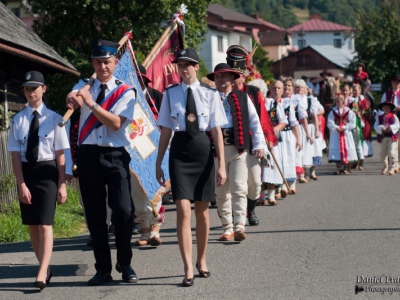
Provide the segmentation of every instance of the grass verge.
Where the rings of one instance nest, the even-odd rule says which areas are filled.
[[[68,196],[67,201],[64,205],[57,205],[56,210],[53,231],[54,238],[63,238],[75,236],[86,231],[87,231],[82,207],[79,200],[79,192],[75,189],[69,186],[67,189]],[[0,207],[0,243],[29,241],[28,227],[22,224],[20,215],[19,202],[14,200],[11,204],[2,204]]]

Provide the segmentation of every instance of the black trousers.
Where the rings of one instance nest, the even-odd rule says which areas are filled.
[[[80,188],[87,221],[93,244],[93,249],[96,263],[95,267],[98,272],[100,270],[111,273],[112,265],[108,236],[108,227],[106,221],[107,214],[106,205],[106,199],[108,195],[108,204],[115,214],[115,243],[117,251],[117,261],[122,265],[130,265],[132,257],[131,241],[132,217],[130,177],[129,168],[130,156],[125,148],[100,147],[95,145],[83,145],[78,149],[77,163]]]

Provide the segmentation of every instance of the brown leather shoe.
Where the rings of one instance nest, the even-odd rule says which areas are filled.
[[[287,194],[288,194],[287,191],[282,189],[281,192],[281,196],[282,198],[286,198]]]
[[[148,243],[152,246],[157,246],[161,245],[162,241],[160,237],[154,236],[148,240]]]
[[[308,183],[308,180],[305,178],[300,178],[299,181],[299,183]]]
[[[278,204],[279,203],[275,200],[268,200],[269,205],[273,206]]]
[[[246,239],[247,235],[243,230],[240,229],[234,232],[234,240],[237,241],[242,241]]]
[[[138,240],[137,240],[133,243],[137,246],[143,246],[148,245],[148,241],[150,240],[144,240],[140,239]]]
[[[291,194],[297,194],[297,190],[291,190]]]
[[[220,241],[229,241],[233,239],[234,237],[234,233],[232,232],[230,233],[226,233],[222,234],[219,238]]]
[[[387,173],[387,169],[383,169],[381,172],[382,175],[385,175]]]

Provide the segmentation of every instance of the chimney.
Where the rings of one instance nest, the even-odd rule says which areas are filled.
[[[252,13],[254,14],[250,14],[250,16],[258,20],[259,20],[259,13]]]
[[[314,20],[313,19],[317,20],[321,20],[321,15],[319,14],[310,14],[310,20]]]

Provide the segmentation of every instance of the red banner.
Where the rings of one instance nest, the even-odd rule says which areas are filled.
[[[181,80],[177,69],[177,65],[171,62],[176,58],[178,53],[183,47],[183,39],[180,32],[179,26],[180,25],[176,24],[175,28],[160,46],[158,51],[155,54],[153,59],[149,63],[146,69],[147,75],[151,81],[150,86],[162,92],[170,85],[178,84]]]

